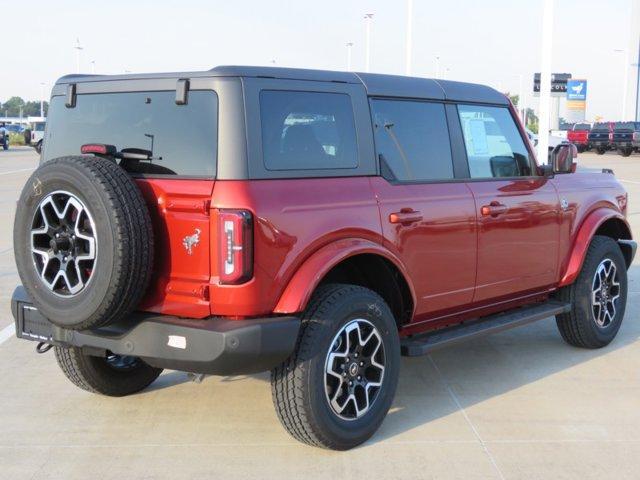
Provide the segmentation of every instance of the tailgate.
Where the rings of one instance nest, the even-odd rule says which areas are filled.
[[[149,207],[154,227],[155,251],[154,275],[148,292],[140,306],[141,310],[171,315],[196,318],[203,318],[210,315],[209,302],[210,256],[209,246],[210,234],[210,220],[209,209],[215,180],[149,179],[138,179],[137,182]]]

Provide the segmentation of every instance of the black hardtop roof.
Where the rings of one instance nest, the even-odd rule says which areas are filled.
[[[63,76],[57,80],[56,84],[154,79],[224,77],[246,77],[345,83],[363,85],[370,96],[417,98],[498,104],[505,105],[509,103],[505,95],[490,87],[478,84],[394,75],[275,67],[239,66],[219,66],[207,71],[109,75],[94,75],[76,74]]]

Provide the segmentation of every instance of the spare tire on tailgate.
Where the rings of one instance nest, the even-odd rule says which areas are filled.
[[[123,318],[137,306],[145,292],[151,276],[153,257],[153,232],[149,213],[140,191],[132,178],[117,164],[105,158],[85,156],[70,156],[55,159],[42,164],[32,175],[23,189],[17,207],[14,228],[14,248],[16,263],[21,280],[36,307],[54,324],[70,329],[84,329],[103,326]]]

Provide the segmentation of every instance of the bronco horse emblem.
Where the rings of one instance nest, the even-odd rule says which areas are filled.
[[[194,235],[189,235],[184,238],[182,243],[187,251],[188,255],[192,255],[193,251],[191,250],[199,243],[201,230],[196,227]]]

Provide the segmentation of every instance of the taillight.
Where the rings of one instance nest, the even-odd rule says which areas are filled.
[[[640,141],[640,132],[634,132],[633,135],[633,141]]]
[[[251,212],[243,210],[220,210],[218,217],[219,263],[219,273],[220,283],[227,284],[237,284],[247,282],[253,275],[253,224]]]

